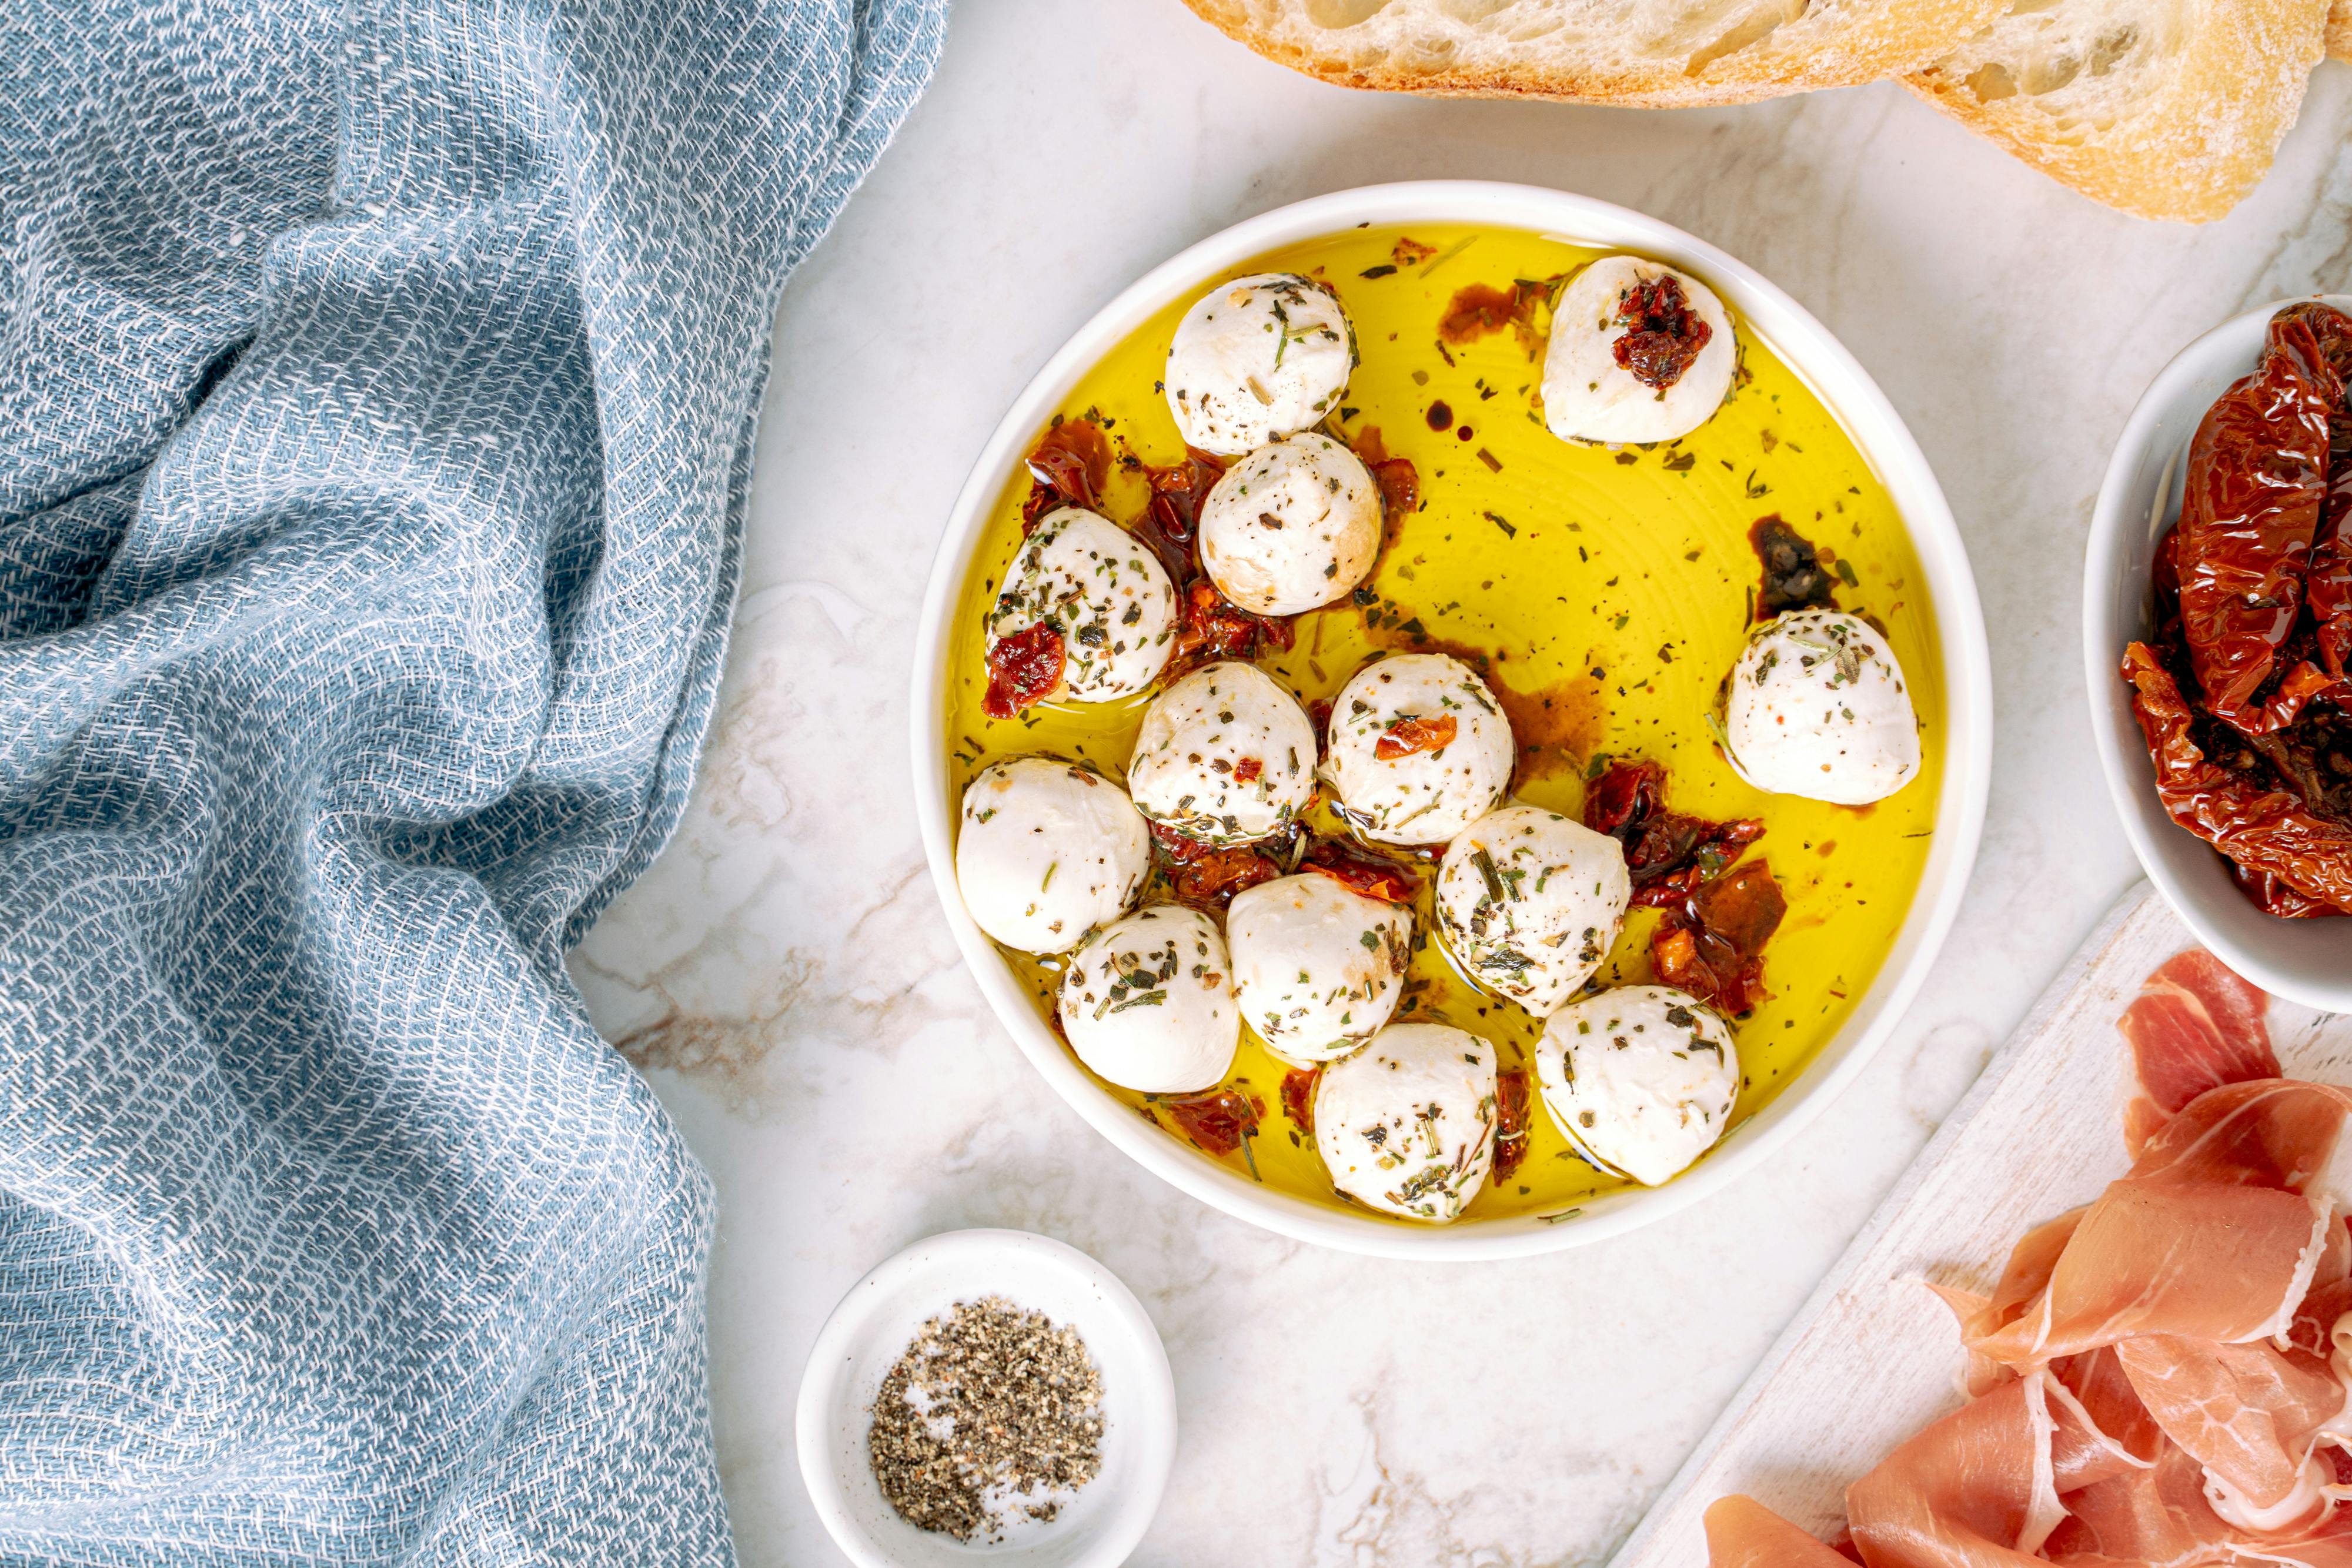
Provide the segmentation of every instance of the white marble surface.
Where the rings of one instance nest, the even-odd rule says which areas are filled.
[[[1171,1491],[1139,1563],[1462,1566],[1595,1562],[1607,1555],[2035,994],[2134,874],[2086,736],[2076,634],[2081,541],[2107,446],[2138,390],[2173,350],[2222,317],[2283,293],[2352,285],[2352,68],[2325,66],[2271,181],[2228,222],[2195,231],[2111,214],[2043,181],[1888,86],[1721,111],[1653,113],[1349,95],[1261,64],[1166,0],[966,0],[930,96],[782,302],[729,684],[691,816],[661,862],[593,932],[573,967],[603,1029],[630,1044],[718,1182],[721,1225],[709,1282],[715,1423],[739,1546],[751,1568],[840,1562],[805,1504],[792,1448],[792,1402],[805,1351],[835,1299],[872,1263],[927,1232],[977,1224],[1041,1229],[1103,1258],[1145,1299],[1174,1362],[1185,1435]],[[1241,216],[1328,189],[1412,177],[1498,177],[1586,193],[1660,214],[1759,266],[1843,337],[1907,418],[1941,476],[1973,554],[1992,637],[2000,732],[1987,841],[1958,928],[1911,1016],[1864,1076],[1780,1155],[1726,1197],[1616,1242],[1506,1266],[1411,1267],[1299,1248],[1223,1218],[1145,1176],[1090,1132],[1024,1065],[960,967],[919,852],[907,774],[905,696],[919,587],[949,502],[1001,409],[1067,332],[1147,266]]]

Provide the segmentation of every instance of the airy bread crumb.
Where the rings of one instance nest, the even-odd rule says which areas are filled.
[[[1186,0],[1202,17],[1268,57],[1307,74],[1350,87],[1457,95],[1541,98],[1660,107],[1735,103],[1809,89],[1858,85],[1923,66],[2003,10],[2005,0]]]
[[[2261,181],[2300,107],[2310,73],[2323,55],[2328,0],[2061,0],[2037,8],[2011,10],[1904,82],[1914,93],[2053,177],[2110,205],[2149,218],[2201,222],[2222,216]]]

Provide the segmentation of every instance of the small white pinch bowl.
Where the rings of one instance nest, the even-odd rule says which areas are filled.
[[[2125,831],[2147,876],[2198,939],[2235,972],[2274,995],[2323,1012],[2352,1012],[2352,919],[2282,919],[2263,913],[2235,885],[2224,859],[2210,845],[2173,822],[2157,799],[2154,768],[2120,672],[2125,647],[2155,632],[2152,566],[2156,544],[2179,517],[2188,446],[2210,406],[2230,384],[2257,368],[2270,319],[2295,299],[2283,299],[2230,319],[2189,344],[2159,372],[2129,417],[2111,459],[2095,504],[2086,547],[2083,633],[2093,732]],[[2352,312],[2352,295],[2309,296]]]
[[[977,1561],[1010,1568],[1117,1568],[1141,1542],[1160,1503],[1174,1457],[1177,1429],[1173,1381],[1158,1333],[1134,1294],[1095,1259],[1051,1238],[1009,1229],[971,1229],[928,1238],[877,1266],[845,1296],[818,1333],[797,1395],[795,1437],[803,1479],[819,1516],[843,1552],[860,1568],[969,1568]],[[1000,1542],[963,1542],[907,1523],[882,1495],[868,1457],[869,1409],[885,1376],[929,1319],[988,1296],[998,1296],[1078,1332],[1100,1371],[1105,1424],[1101,1470],[1046,1523],[1023,1521]]]
[[[1538,1254],[1614,1237],[1707,1198],[1762,1163],[1853,1081],[1893,1030],[1922,983],[1957,914],[1979,842],[1990,782],[1992,715],[1990,658],[1979,599],[1961,538],[1932,469],[1898,414],[1858,361],[1823,326],[1759,271],[1664,221],[1586,196],[1511,183],[1444,180],[1343,190],[1264,213],[1204,239],[1151,270],[1107,305],[1053,355],[1003,416],[954,505],[933,564],[915,644],[910,736],[919,829],[947,921],[991,1009],[1045,1081],[1114,1145],[1162,1179],[1223,1211],[1296,1239],[1363,1254],[1411,1260],[1483,1260]],[[969,916],[955,881],[952,850],[960,806],[940,725],[952,675],[947,665],[955,606],[996,499],[1037,431],[1087,370],[1159,309],[1223,271],[1279,248],[1370,224],[1446,223],[1532,231],[1605,251],[1627,249],[1702,277],[1835,413],[1896,503],[1916,551],[1943,650],[1948,737],[1935,841],[1897,938],[1845,1024],[1772,1103],[1732,1131],[1707,1159],[1664,1186],[1610,1193],[1564,1215],[1420,1226],[1323,1206],[1255,1183],[1150,1126],[1091,1079],[1039,1014],[1015,973]]]

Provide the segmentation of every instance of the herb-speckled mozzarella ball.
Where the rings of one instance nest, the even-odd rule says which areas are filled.
[[[1309,278],[1294,273],[1247,276],[1216,287],[1189,308],[1172,335],[1163,379],[1168,402],[1187,444],[1213,453],[1236,456],[1317,423],[1336,405],[1356,361],[1351,329],[1338,298]]]
[[[1597,1165],[1648,1186],[1660,1185],[1685,1168],[1721,1137],[1738,1090],[1739,1065],[1730,1027],[1717,1011],[1686,992],[1655,985],[1617,988],[1599,993],[1553,1014],[1537,1051],[1538,1080],[1546,1110],[1569,1140]]]
[[[1279,1056],[1300,1062],[1327,1061],[1348,1053],[1388,1022],[1397,1007],[1411,954],[1412,917],[1407,907],[1359,894],[1331,877],[1311,871],[1263,883],[1236,894],[1226,917],[1226,933],[1242,1016]]]
[[[1148,828],[1123,789],[1088,769],[1050,758],[1032,757],[998,761],[982,771],[965,790],[956,854],[957,881],[974,922],[997,943],[1038,955],[1066,951],[1096,926],[1118,916],[1134,904],[1150,866]]]
[[[1221,661],[1186,674],[1160,694],[1146,712],[1129,768],[1129,788],[1143,814],[1195,841],[1219,846],[1255,842],[1283,831],[1307,804],[1312,789],[1316,750],[1311,723],[1294,696],[1255,665]]]
[[[1176,597],[1165,570],[1150,550],[1125,530],[1092,511],[1066,506],[1045,514],[1015,556],[989,615],[986,632],[991,644],[1043,622],[1060,633],[1064,646],[1064,696],[1076,701],[1104,702],[1142,692],[1158,677],[1172,653]]]
[[[1446,654],[1406,653],[1370,663],[1351,677],[1334,702],[1328,754],[1322,770],[1339,796],[1335,808],[1366,839],[1395,845],[1447,841],[1501,801],[1512,776],[1516,745],[1507,718],[1486,685],[1469,666]]]
[[[1593,262],[1568,284],[1555,309],[1541,386],[1546,423],[1553,434],[1570,441],[1615,444],[1667,441],[1685,435],[1709,419],[1726,398],[1737,369],[1738,352],[1733,325],[1718,298],[1701,282],[1662,264],[1622,254]],[[1707,340],[1678,375],[1664,387],[1648,383],[1617,359],[1617,343],[1638,325],[1626,315],[1636,289],[1668,277],[1680,285],[1685,307],[1709,329]]]
[[[1229,601],[1255,614],[1276,616],[1300,613],[1342,599],[1362,580],[1377,555],[1382,528],[1379,488],[1363,464],[1347,446],[1312,431],[1260,448],[1221,476],[1203,504],[1199,525],[1199,548],[1203,570]]]
[[[1227,1074],[1238,1046],[1240,1017],[1232,989],[1226,946],[1209,916],[1181,905],[1160,904],[1145,907],[1097,931],[1074,952],[1059,992],[1059,1015],[1071,1047],[1088,1068],[1110,1082],[1141,1092],[1179,1093],[1212,1088]]]
[[[1603,961],[1620,929],[1631,897],[1631,880],[1620,842],[1556,812],[1517,804],[1492,811],[1457,835],[1448,846],[1436,883],[1436,912],[1447,946],[1463,967],[1486,987],[1544,1018],[1564,1006]]]
[[[1790,612],[1755,630],[1733,672],[1725,702],[1724,737],[1727,758],[1738,774],[1759,789],[1848,805],[1868,804],[1895,793],[1918,774],[1922,756],[1916,716],[1903,673],[1885,636],[1854,615],[1826,610]]]
[[[1496,1053],[1489,1041],[1443,1023],[1391,1024],[1357,1052],[1322,1070],[1311,1111],[1317,1145],[1335,1185],[1341,1192],[1371,1207],[1400,1216],[1440,1222],[1454,1220],[1476,1194],[1490,1166],[1496,1120],[1497,1080]]]

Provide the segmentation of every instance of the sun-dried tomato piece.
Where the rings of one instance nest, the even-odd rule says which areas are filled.
[[[2327,493],[2306,573],[2305,607],[2314,623],[2315,649],[2327,674],[2340,679],[2352,673],[2352,390],[2339,396],[2330,410]],[[2320,340],[2341,386],[2352,389],[2352,336],[2323,330]],[[2352,699],[2340,690],[2331,695],[2339,706],[2352,706]]]
[[[1664,771],[1654,760],[1618,760],[1587,786],[1584,824],[1617,839],[1623,847],[1636,906],[1671,908],[1685,901],[1763,835],[1763,824],[1755,819],[1718,822],[1668,811],[1664,805]]]
[[[1100,428],[1087,419],[1066,419],[1049,429],[1025,460],[1034,484],[1023,509],[1024,533],[1047,511],[1064,504],[1099,511],[1107,490],[1111,464],[1110,445]]]
[[[1218,659],[1246,655],[1255,649],[1260,633],[1257,619],[1224,600],[1205,579],[1191,582],[1184,591],[1175,656],[1178,661],[1192,658]]]
[[[2339,364],[2351,356],[2352,319],[2313,302],[2281,311],[2270,323],[2264,355],[2256,371],[2229,387],[2207,412],[2190,443],[2178,534],[2178,577],[2183,636],[2204,709],[2245,735],[2268,734],[2290,723],[2306,703],[2331,684],[2325,671],[2305,663],[2283,669],[2281,657],[2305,606],[2305,578],[2330,489],[2330,423],[2346,394]]]
[[[1762,950],[1786,913],[1785,898],[1764,861],[1752,861],[1702,887],[1679,908],[1670,909],[1651,938],[1652,967],[1660,982],[1685,990],[1736,1018],[1748,1014],[1767,998],[1762,974]]]
[[[1367,466],[1381,495],[1384,518],[1391,522],[1419,509],[1418,470],[1410,459],[1395,456]]]
[[[1450,713],[1433,716],[1406,716],[1392,721],[1375,744],[1375,756],[1380,760],[1391,761],[1417,754],[1439,750],[1451,744],[1457,737],[1458,722]]]
[[[2177,616],[2179,587],[2179,536],[2177,528],[2168,530],[2159,538],[2152,558],[2151,576],[2160,617],[2168,619]]]
[[[1835,578],[1822,563],[1822,552],[1785,522],[1777,512],[1758,518],[1748,530],[1748,538],[1761,566],[1761,580],[1754,606],[1757,622],[1769,621],[1787,612],[1803,609],[1835,609]]]
[[[1664,768],[1654,761],[1624,759],[1612,761],[1600,776],[1588,783],[1583,815],[1586,827],[1624,840],[1639,831],[1641,824],[1663,809]]]
[[[1751,862],[1727,873],[1723,871],[1764,833],[1762,822],[1747,819],[1720,823],[1667,811],[1664,802],[1664,773],[1654,761],[1615,761],[1587,787],[1585,825],[1616,838],[1624,849],[1635,905],[1665,909],[1666,915],[1652,938],[1652,965],[1661,980],[1708,999],[1735,1014],[1748,1013],[1763,999],[1761,951],[1785,912],[1785,901],[1763,862]]]
[[[1506,1069],[1497,1073],[1496,1114],[1491,1178],[1497,1186],[1513,1175],[1528,1155],[1531,1097],[1528,1075],[1524,1069]]]
[[[1144,515],[1136,520],[1132,530],[1155,550],[1173,582],[1181,588],[1203,575],[1195,552],[1199,510],[1224,469],[1224,460],[1188,447],[1185,462],[1166,466],[1146,465],[1141,469],[1152,494]]]
[[[1764,860],[1751,861],[1708,883],[1696,897],[1693,904],[1696,918],[1710,932],[1728,942],[1738,953],[1752,957],[1760,954],[1786,915],[1787,902]]]
[[[1253,660],[1267,648],[1287,650],[1295,644],[1295,624],[1290,617],[1261,617],[1244,611],[1228,601],[1203,577],[1181,589],[1179,624],[1168,672],[1171,679],[1197,666],[1222,659]]]
[[[1328,839],[1318,842],[1307,852],[1305,868],[1327,875],[1359,894],[1393,904],[1409,904],[1419,891],[1419,879],[1409,867]]]
[[[2298,919],[2343,916],[2348,912],[2304,896],[2271,873],[2252,871],[2231,861],[2229,865],[2234,880],[2246,895],[2266,913],[2280,918]]]
[[[2308,563],[2305,603],[2313,621],[2315,648],[2323,667],[2337,682],[2352,674],[2352,442],[2332,455],[2328,499]],[[2347,706],[2347,695],[2340,690],[2330,694],[2339,706]]]
[[[1160,1101],[1160,1106],[1192,1143],[1205,1152],[1220,1157],[1233,1154],[1257,1133],[1263,1105],[1232,1089],[1219,1089],[1202,1093]]]
[[[1688,926],[1662,925],[1653,935],[1651,945],[1652,965],[1656,979],[1712,1001],[1718,982],[1713,971],[1706,967],[1699,955],[1697,933]]]
[[[983,712],[992,719],[1008,719],[1051,695],[1063,683],[1066,648],[1060,633],[1048,625],[1039,623],[991,643],[984,656],[990,677],[982,702]]]
[[[1218,848],[1201,844],[1156,821],[1149,827],[1177,902],[1221,915],[1238,893],[1282,875],[1282,866],[1258,848],[1244,845]]]
[[[1509,327],[1528,334],[1536,308],[1549,297],[1548,284],[1528,280],[1516,280],[1508,291],[1484,283],[1473,283],[1455,292],[1438,325],[1439,339],[1458,347]]]
[[[2270,757],[2216,723],[2200,731],[2200,716],[2184,695],[2179,677],[2148,644],[2134,643],[2126,651],[2121,674],[2132,685],[2135,712],[2155,764],[2158,799],[2176,823],[2211,844],[2238,865],[2242,884],[2273,913],[2315,914],[2296,902],[2352,913],[2352,822],[2316,810],[2279,775]],[[2274,887],[2296,896],[2291,900],[2273,892]]]
[[[1621,298],[1617,319],[1628,329],[1612,345],[1614,361],[1645,385],[1662,391],[1676,383],[1712,338],[1712,328],[1691,308],[1678,277],[1669,273],[1630,288]]]
[[[1309,1136],[1313,1134],[1313,1105],[1315,1094],[1323,1069],[1318,1066],[1297,1069],[1286,1073],[1280,1085],[1279,1098],[1285,1115],[1301,1133]]]
[[[1419,508],[1418,471],[1409,458],[1389,456],[1379,426],[1364,425],[1350,441],[1350,446],[1373,478],[1381,495],[1384,521],[1391,526]]]
[[[1233,764],[1233,776],[1236,782],[1244,784],[1257,781],[1263,775],[1263,758],[1252,757],[1239,759]]]

